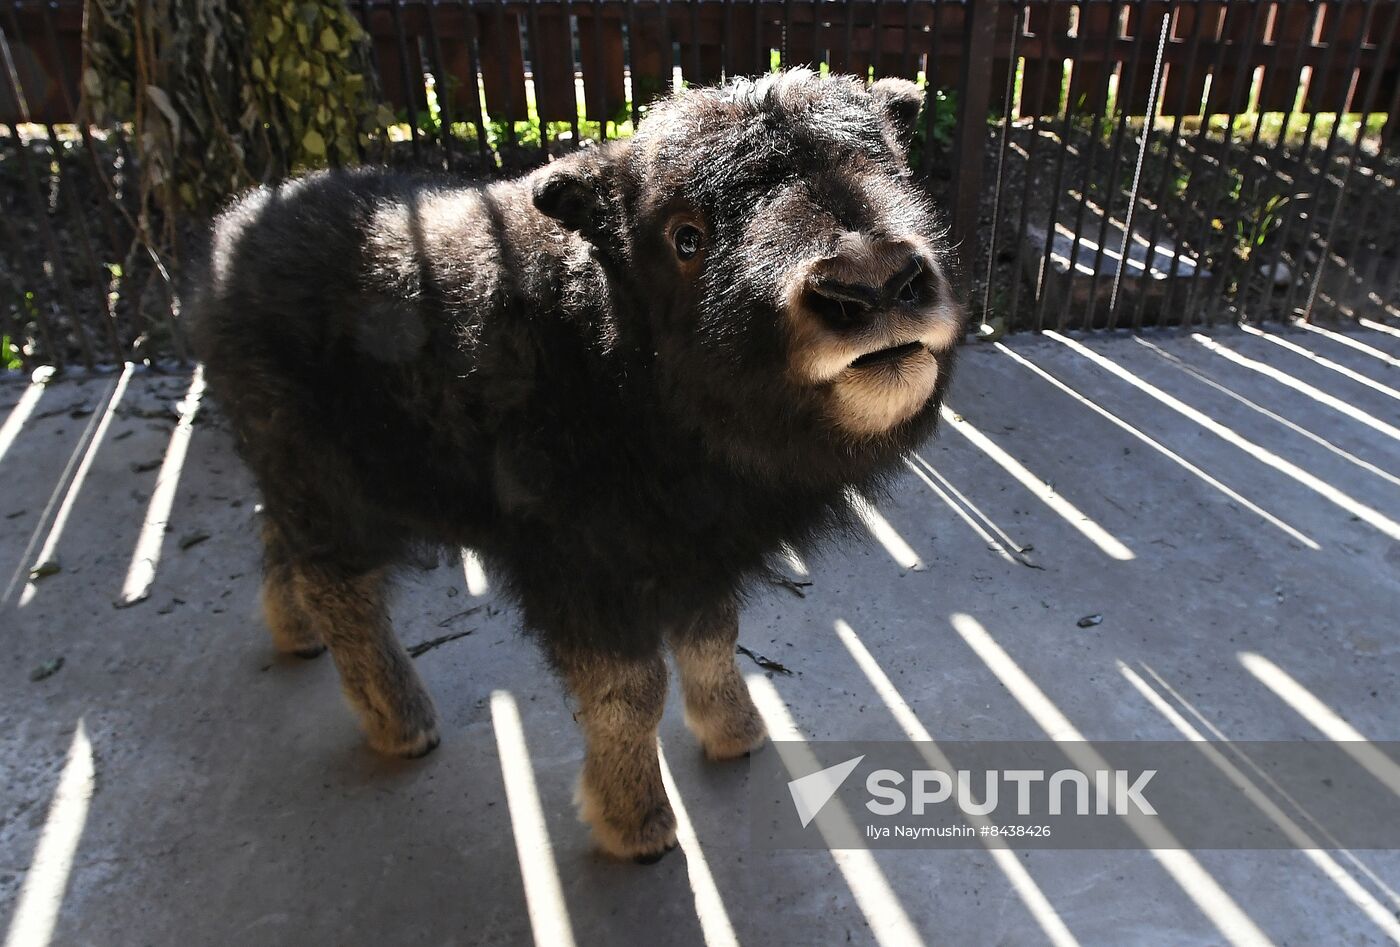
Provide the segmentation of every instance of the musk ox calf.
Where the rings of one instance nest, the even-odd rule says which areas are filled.
[[[374,749],[418,757],[440,740],[433,705],[390,625],[386,597],[394,569],[423,544],[479,550],[573,694],[587,747],[578,797],[604,851],[649,862],[675,846],[675,822],[660,776],[655,737],[667,687],[666,647],[677,664],[688,724],[711,759],[743,757],[766,733],[735,663],[738,601],[784,543],[801,551],[842,525],[848,489],[871,490],[934,426],[964,318],[950,291],[939,221],[910,175],[906,153],[922,99],[913,83],[887,79],[870,84],[798,70],[678,94],[654,106],[633,139],[573,154],[517,180],[478,187],[376,171],[320,173],[243,196],[217,222],[207,282],[197,303],[198,345],[212,392],[225,410],[265,499],[264,613],[278,649],[307,657],[328,648]]]

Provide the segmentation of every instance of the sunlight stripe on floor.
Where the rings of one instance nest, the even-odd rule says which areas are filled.
[[[864,849],[841,849],[830,853],[865,918],[876,941],[885,947],[922,947],[924,940],[909,918],[871,852]],[[782,742],[774,745],[790,773],[811,773],[821,768],[771,681],[759,673],[746,678],[752,696],[773,740]],[[836,799],[824,807],[816,822],[820,829],[825,819],[833,819],[853,838],[857,831],[849,815]]]
[[[1125,824],[1141,841],[1182,890],[1231,944],[1266,944],[1271,942],[1231,897],[1169,831],[1157,823],[1130,809],[1122,818]],[[1081,770],[1109,770],[1114,769],[1103,756],[1088,743],[1080,732],[974,617],[963,613],[955,613],[950,617],[954,629],[1024,709],[1051,739],[1062,742],[1064,754]]]
[[[1277,826],[1287,839],[1331,881],[1342,893],[1391,939],[1400,942],[1400,923],[1391,912],[1362,886],[1314,839],[1290,817],[1258,786],[1139,675],[1119,659],[1116,663],[1121,674],[1171,725],[1189,741],[1197,743],[1202,754],[1271,821]]]
[[[475,552],[469,549],[462,549],[462,556],[464,577],[469,595],[480,598],[489,592],[489,582],[482,563],[480,559]]]
[[[848,491],[847,498],[850,506],[867,529],[883,547],[900,568],[916,572],[925,571],[926,565],[910,545],[890,524],[869,501],[854,491]]]
[[[932,768],[948,773],[956,772],[957,768],[938,746],[910,706],[848,623],[838,619],[834,626],[838,636],[909,740],[918,744],[921,754]],[[1005,839],[999,836],[984,837],[979,830],[979,838],[1050,942],[1058,947],[1067,947],[1079,943]],[[992,824],[992,819],[969,813],[964,816],[976,828]]]
[[[995,343],[996,347],[1019,364],[1050,383],[1084,406],[1090,409],[1212,487],[1311,549],[1318,550],[1321,546],[1310,537],[1278,518],[1145,433],[1105,409],[1030,361],[1001,343]]]
[[[1400,328],[1388,325],[1377,321],[1362,317],[1358,319],[1358,323],[1363,327],[1395,337],[1400,338]]]
[[[1034,496],[1112,559],[1126,561],[1136,559],[1133,551],[1039,478],[972,424],[945,405],[940,410],[945,424],[968,440],[1014,478]]]
[[[1364,411],[1334,396],[1271,366],[1239,354],[1199,333],[1192,333],[1191,338],[1215,354],[1231,362],[1261,374],[1314,400],[1392,439],[1400,440],[1400,430]]]
[[[677,839],[684,854],[697,915],[706,947],[738,947],[737,937],[685,806],[666,759],[663,748],[658,743],[658,756],[663,784],[675,815]]]
[[[161,558],[164,539],[187,454],[195,419],[205,387],[202,366],[196,366],[185,398],[178,405],[179,419],[169,441],[156,481],[118,600],[120,604],[127,605],[142,601],[149,595]]]
[[[1374,746],[1365,736],[1274,662],[1254,652],[1242,652],[1237,656],[1244,668],[1314,727],[1335,743],[1374,777],[1393,792],[1400,795],[1400,766]]]
[[[930,477],[929,473],[936,473],[919,455],[910,455],[905,458],[905,465],[921,480],[961,519],[987,544],[988,548],[1006,561],[1014,564],[1019,560],[1008,551],[1010,545],[1009,540],[1000,539],[991,533],[959,504],[952,496]],[[928,474],[916,464],[915,459],[930,469]],[[976,509],[969,503],[969,507]]]
[[[104,407],[94,413],[77,446],[60,476],[15,572],[8,584],[2,601],[7,602],[22,579],[26,578],[32,566],[51,560],[93,461],[101,447],[104,437],[117,408],[125,394],[133,369],[132,363],[126,363],[120,375],[108,390]],[[34,598],[36,586],[31,580],[24,584],[19,602],[21,608]],[[34,549],[41,535],[45,537],[37,555]]]
[[[52,797],[45,822],[30,865],[25,874],[5,941],[5,947],[47,947],[50,943],[68,884],[76,851],[86,823],[95,786],[95,772],[92,749],[83,720],[79,719],[74,732],[64,767]]]
[[[1375,888],[1383,893],[1396,908],[1400,908],[1400,894],[1351,851],[1341,844],[1326,825],[1320,822],[1265,770],[1251,758],[1236,748],[1236,753],[1260,781],[1291,806],[1308,821],[1314,832],[1327,840],[1330,848],[1340,851],[1355,870],[1365,876]],[[1214,724],[1187,698],[1176,689],[1148,664],[1140,660],[1139,664],[1161,690],[1168,694],[1180,706],[1193,716],[1199,725],[1221,742],[1230,743],[1229,738]]]
[[[1400,524],[1370,506],[1359,501],[1327,482],[1263,447],[1245,438],[1206,414],[1140,378],[1115,362],[1074,340],[1048,329],[1044,335],[1057,341],[1135,387],[1264,464],[1292,479],[1393,539],[1400,540]]]
[[[536,947],[573,947],[575,941],[546,823],[516,702],[509,692],[497,690],[492,693],[490,705],[493,725],[531,927]]]
[[[46,384],[53,374],[52,367],[42,367],[34,371],[31,381],[0,427],[0,461],[4,458],[20,432],[29,419],[45,390]]]
[[[1296,320],[1293,324],[1307,331],[1329,339],[1354,350],[1361,352],[1392,367],[1400,367],[1400,360],[1381,350],[1341,333],[1314,324]]]
[[[1327,369],[1394,399],[1400,400],[1400,391],[1389,387],[1359,372],[1324,357],[1291,341],[1252,326],[1242,324],[1237,327],[1244,333],[1264,339],[1289,351],[1306,358]]]
[[[1185,362],[1177,356],[1139,336],[1133,339],[1170,363],[1174,367],[1234,401],[1282,426],[1352,464],[1400,487],[1400,478],[1343,449],[1308,429],[1249,399],[1220,383],[1199,369]]]

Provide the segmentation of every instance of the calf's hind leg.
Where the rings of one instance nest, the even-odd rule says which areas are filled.
[[[382,753],[406,757],[421,757],[436,747],[439,741],[435,710],[408,656],[392,630],[385,599],[385,577],[381,570],[359,575],[344,575],[333,570],[299,568],[295,570],[295,592],[319,638],[325,642],[338,669],[347,698],[359,716],[371,746]]]
[[[676,822],[662,782],[657,747],[657,729],[664,707],[667,674],[664,660],[659,653],[633,660],[582,650],[556,656],[568,686],[578,701],[577,717],[586,740],[585,759],[576,797],[582,818],[590,824],[599,846],[610,855],[646,863],[654,862],[676,846]]]
[[[737,667],[735,657],[738,634],[738,612],[733,602],[728,602],[673,632],[669,637],[682,684],[687,727],[696,735],[710,760],[724,760],[742,757],[762,743],[766,735],[766,729]]]
[[[314,629],[311,618],[296,592],[294,561],[282,532],[270,519],[263,523],[262,536],[264,547],[264,569],[261,593],[262,612],[276,648],[280,652],[306,658],[316,657],[325,650],[325,646]]]

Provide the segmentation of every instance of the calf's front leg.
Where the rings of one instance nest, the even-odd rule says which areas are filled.
[[[711,760],[726,760],[742,757],[761,744],[766,736],[766,728],[751,698],[746,684],[737,667],[735,657],[738,634],[738,610],[731,601],[671,632],[670,641],[680,675],[684,699],[686,722]]]
[[[638,658],[622,658],[584,649],[557,656],[565,681],[578,702],[577,718],[586,739],[585,759],[576,797],[582,819],[591,825],[597,843],[606,854],[647,864],[659,859],[676,846],[676,821],[663,785],[657,749],[657,729],[664,707],[667,679],[664,660],[659,653]]]
[[[361,575],[343,575],[322,570],[301,570],[296,573],[296,590],[316,637],[327,644],[340,676],[346,696],[359,716],[371,746],[381,753],[412,758],[430,753],[439,743],[435,709],[408,656],[392,630],[385,598],[385,576],[379,571]]]

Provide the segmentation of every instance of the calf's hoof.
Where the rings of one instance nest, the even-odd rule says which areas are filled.
[[[654,864],[677,846],[676,821],[673,811],[664,796],[648,805],[632,805],[606,806],[581,783],[576,798],[581,819],[590,825],[598,848],[606,855],[621,860],[630,860],[640,864]]]
[[[672,844],[657,852],[641,855],[637,855],[633,857],[633,861],[639,865],[651,865],[656,863],[678,847],[676,843]]]
[[[381,754],[408,759],[417,759],[427,755],[437,748],[440,742],[440,736],[435,726],[398,737],[371,736],[369,740],[371,747]]]
[[[756,708],[748,701],[744,704],[731,704],[712,709],[704,715],[687,713],[686,723],[699,740],[708,759],[712,761],[728,761],[745,757],[764,743],[767,737],[766,726]]]
[[[678,846],[674,816],[668,804],[664,809],[656,810],[639,823],[630,825],[608,824],[592,822],[594,837],[602,851],[609,856],[643,865],[654,864]]]
[[[425,756],[439,746],[440,740],[435,711],[425,696],[423,705],[415,708],[406,708],[404,713],[396,719],[385,719],[377,716],[364,721],[368,742],[374,750],[385,755],[413,759]]]

